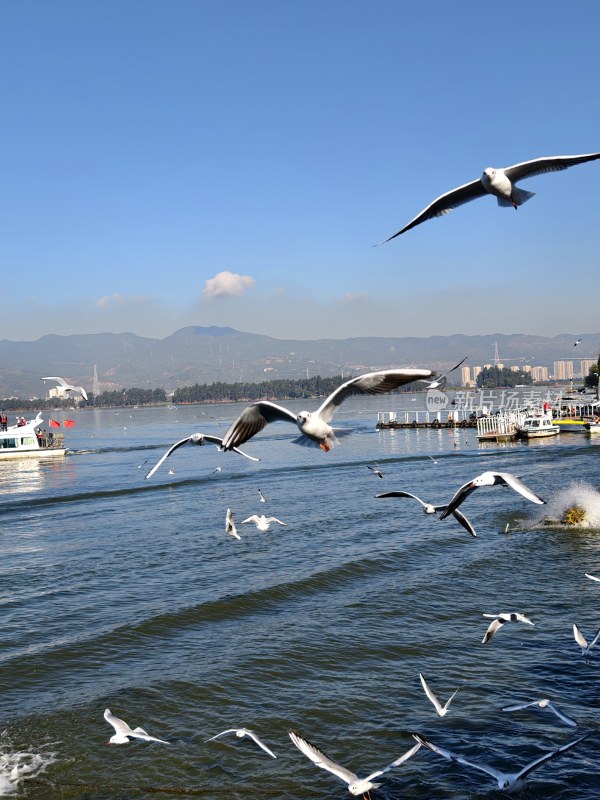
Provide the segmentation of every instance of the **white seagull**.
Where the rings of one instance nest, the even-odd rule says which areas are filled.
[[[572,166],[600,158],[600,152],[591,154],[544,157],[524,162],[505,168],[486,168],[479,179],[458,187],[438,197],[398,232],[384,240],[381,244],[385,243],[427,220],[446,214],[461,205],[489,194],[496,196],[499,206],[516,208],[534,196],[534,193],[519,188],[515,185],[518,181],[545,173],[564,170]]]
[[[188,443],[201,446],[206,443],[216,444],[220,448],[223,440],[219,437],[197,432],[178,441],[169,448],[145,477],[150,478],[170,455],[181,446]],[[236,448],[232,448],[236,452],[253,461],[258,461],[259,459],[249,455]],[[220,466],[215,471],[221,471]]]
[[[57,382],[59,388],[64,392],[68,394],[73,393],[81,395],[82,398],[87,401],[88,397],[86,392],[84,388],[80,386],[75,386],[66,382],[63,378],[55,376],[47,376],[40,379],[44,381],[49,380]]]
[[[521,710],[529,708],[536,707],[543,709],[547,709],[552,712],[568,725],[575,727],[578,723],[573,719],[569,717],[565,714],[547,698],[542,698],[542,699],[525,703],[506,706],[502,707],[502,712],[508,712]]]
[[[378,467],[374,467],[372,466],[366,465],[369,470],[375,475],[379,478],[381,479],[384,477],[382,472],[380,471]]]
[[[522,614],[517,612],[510,613],[489,614],[485,613],[481,615],[487,618],[491,618],[492,620],[482,640],[483,644],[487,643],[494,635],[505,623],[510,622],[516,623],[521,622],[533,626],[535,625],[531,620]]]
[[[457,369],[467,360],[468,356],[465,356],[461,361],[434,381],[431,382],[427,381],[423,381],[427,384],[426,389],[428,390],[438,388],[442,383],[447,376],[451,373]]]
[[[262,492],[260,488],[258,490],[260,502],[262,503],[266,503],[268,499]]]
[[[286,527],[286,523],[273,516],[266,517],[265,515],[257,515],[255,514],[242,521],[242,524],[249,523],[254,523],[259,531],[265,532],[269,530],[272,523],[276,523]]]
[[[488,774],[497,781],[498,789],[511,792],[525,787],[527,775],[547,761],[557,757],[561,755],[594,733],[590,732],[583,736],[542,755],[535,759],[519,771],[512,773],[505,773],[485,764],[473,761],[461,755],[439,747],[417,734],[412,735],[418,743],[447,759],[473,768]]]
[[[587,573],[585,573],[585,576],[591,580],[593,581],[600,582],[600,578],[597,577]]]
[[[420,680],[425,693],[434,706],[438,715],[442,717],[446,715],[450,704],[452,700],[462,686],[457,688],[447,701],[443,707],[429,687],[422,673],[419,673]]]
[[[304,755],[319,767],[328,771],[335,775],[347,784],[349,792],[354,796],[362,795],[366,798],[370,798],[370,789],[380,787],[380,783],[373,783],[373,779],[378,777],[408,760],[420,749],[421,743],[413,747],[390,764],[383,768],[372,773],[365,778],[360,778],[354,773],[330,759],[322,752],[308,741],[304,739],[291,729],[289,735],[292,741]]]
[[[227,508],[226,515],[225,529],[226,533],[239,540],[242,540],[237,531],[234,520],[234,515],[230,508]]]
[[[543,500],[535,494],[517,476],[507,473],[488,471],[476,477],[459,488],[448,504],[445,511],[440,515],[442,520],[451,514],[475,489],[485,486],[492,486],[497,485],[508,486],[532,502],[538,504],[545,504],[546,501]]]
[[[401,491],[392,491],[376,495],[376,498],[383,498],[394,497],[411,498],[420,503],[425,514],[434,514],[441,511],[445,511],[447,507],[446,505],[435,506],[425,502],[416,496],[410,493]],[[469,520],[457,509],[451,512],[453,517],[474,537],[476,537],[476,532]],[[441,517],[443,519],[445,515]]]
[[[139,739],[144,741],[170,744],[167,741],[151,736],[141,727],[137,727],[132,730],[127,723],[113,715],[108,707],[104,712],[104,719],[115,729],[115,733],[109,740],[109,744],[125,744],[134,739]]]
[[[241,728],[235,728],[227,729],[216,735],[204,741],[211,741],[229,733],[234,733],[239,739],[247,736],[253,740],[264,751],[273,758],[278,758],[267,745],[258,737],[254,731],[243,727]]]
[[[581,648],[581,655],[585,657],[591,655],[591,649],[596,645],[600,638],[600,629],[597,633],[592,641],[588,643],[577,625],[573,623],[573,632],[575,640]]]
[[[365,374],[347,381],[330,394],[315,412],[302,411],[296,414],[283,407],[267,401],[260,401],[246,408],[232,424],[224,436],[222,450],[231,450],[247,441],[271,422],[284,421],[296,424],[302,435],[293,442],[304,445],[317,445],[327,452],[336,442],[336,433],[340,435],[349,434],[349,430],[334,429],[329,424],[336,410],[346,398],[360,394],[381,394],[388,393],[402,385],[423,378],[428,378],[436,374],[429,370],[415,369],[392,369]]]

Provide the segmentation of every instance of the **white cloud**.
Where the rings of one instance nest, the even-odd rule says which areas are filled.
[[[204,297],[213,300],[222,297],[240,296],[247,290],[255,285],[255,279],[247,275],[241,275],[227,271],[218,272],[213,278],[207,280],[202,293]]]
[[[106,308],[112,305],[135,305],[149,302],[152,298],[148,296],[142,295],[126,297],[118,293],[112,293],[114,294],[104,296],[98,299],[95,304],[98,308]]]

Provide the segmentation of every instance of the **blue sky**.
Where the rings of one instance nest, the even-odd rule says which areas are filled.
[[[599,55],[600,4],[594,2],[406,2],[387,0],[239,0],[3,0],[0,52],[2,111],[0,222],[3,311],[0,338],[31,340],[48,333],[130,332],[160,338],[185,325],[223,325],[282,338],[520,333],[546,334],[598,332],[597,290],[600,243],[600,161],[522,182],[537,195],[515,213],[487,197],[419,226],[380,248],[372,246],[397,231],[438,195],[479,176],[486,166],[504,166],[542,156],[600,151]]]

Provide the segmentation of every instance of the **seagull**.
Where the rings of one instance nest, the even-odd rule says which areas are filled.
[[[582,338],[580,338],[576,340],[573,346],[573,350],[574,349],[582,342]]]
[[[465,356],[461,361],[445,373],[435,380],[431,382],[427,381],[422,381],[427,383],[426,389],[428,390],[438,388],[442,383],[447,376],[454,371],[459,367],[467,360],[468,356]]]
[[[86,392],[84,388],[80,386],[75,386],[66,382],[63,378],[54,376],[41,377],[41,380],[45,381],[48,380],[56,381],[58,385],[57,388],[60,388],[63,392],[68,394],[73,393],[79,394],[83,399],[87,401],[88,397]]]
[[[125,744],[135,739],[151,742],[157,742],[169,744],[167,741],[148,735],[146,731],[139,726],[132,730],[127,723],[113,715],[108,707],[104,712],[104,719],[115,729],[115,733],[109,740],[108,744]]]
[[[218,437],[201,433],[195,433],[178,441],[169,448],[156,464],[148,473],[145,477],[147,479],[151,477],[162,464],[173,452],[186,443],[195,444],[200,446],[206,443],[211,443],[221,447],[223,440]],[[253,461],[258,461],[259,459],[245,453],[235,447],[233,449],[234,451]],[[219,466],[216,471],[221,469]]]
[[[521,613],[513,612],[511,613],[488,614],[484,613],[482,616],[493,619],[492,620],[482,640],[483,644],[487,643],[502,626],[507,622],[522,622],[534,626],[534,623]]]
[[[237,539],[242,540],[238,533],[234,521],[234,515],[230,508],[228,508],[226,514],[225,532]]]
[[[447,509],[446,505],[435,506],[425,502],[413,494],[401,491],[392,491],[376,495],[376,498],[401,497],[406,498],[411,498],[420,503],[425,514],[434,514],[441,511],[443,512]],[[474,537],[476,537],[476,532],[469,520],[457,509],[451,512],[455,519]],[[445,514],[439,518],[441,519],[445,518]]]
[[[547,698],[542,698],[542,699],[521,704],[516,704],[502,707],[502,712],[507,712],[520,710],[532,707],[538,707],[542,709],[547,709],[552,712],[568,725],[575,727],[578,723],[573,719],[569,717],[565,714]]]
[[[266,503],[268,499],[266,496],[264,496],[260,488],[258,490],[260,501],[262,503]]]
[[[439,462],[430,455],[428,457],[431,459],[432,463],[436,464]]]
[[[347,784],[349,792],[354,796],[363,795],[363,798],[370,798],[370,789],[378,787],[382,784],[371,782],[376,778],[403,763],[413,756],[421,747],[420,743],[413,747],[394,761],[385,767],[372,773],[365,778],[360,778],[354,773],[331,760],[322,752],[308,741],[304,739],[292,730],[288,730],[289,735],[292,741],[305,756],[318,766],[330,772],[335,775]]]
[[[242,521],[242,524],[249,523],[255,523],[258,530],[265,532],[269,530],[271,523],[277,523],[286,527],[286,523],[273,516],[266,517],[265,515],[257,515],[255,514]]]
[[[447,759],[481,771],[493,777],[497,782],[499,790],[513,791],[522,789],[526,784],[526,779],[529,773],[545,762],[561,755],[591,735],[592,731],[535,759],[518,772],[510,773],[504,773],[488,765],[472,761],[463,756],[441,748],[428,741],[418,734],[412,734],[418,743]]]
[[[448,504],[446,510],[441,514],[441,519],[446,518],[450,514],[476,489],[483,486],[488,486],[499,485],[508,486],[525,497],[533,503],[542,504],[546,502],[533,493],[517,476],[507,473],[487,471],[473,479],[459,488]]]
[[[398,232],[384,240],[381,244],[385,243],[427,220],[446,214],[461,205],[489,194],[495,195],[499,206],[517,208],[532,197],[535,193],[518,188],[515,184],[519,181],[545,173],[563,170],[572,166],[600,158],[600,152],[591,154],[544,157],[520,163],[506,168],[486,168],[479,179],[458,187],[438,197]]]
[[[381,479],[384,477],[382,472],[379,469],[379,468],[367,465],[366,465],[369,470],[374,473],[377,477]]]
[[[213,470],[212,474],[214,474],[222,472],[222,467],[218,466]]]
[[[452,700],[461,687],[460,685],[450,697],[444,706],[442,706],[435,695],[429,687],[422,673],[419,673],[420,681],[427,696],[434,706],[439,716],[442,717],[446,715],[449,706]]]
[[[600,629],[597,633],[593,640],[589,644],[576,624],[573,624],[573,632],[575,640],[581,647],[581,655],[586,657],[590,655],[590,651],[597,643],[600,638]]]
[[[600,582],[600,578],[599,578],[587,573],[585,573],[585,576],[589,578],[591,580],[598,582]]]
[[[241,738],[248,736],[261,748],[269,755],[273,758],[278,758],[270,749],[251,729],[243,728],[234,728],[228,729],[204,741],[211,741],[229,733],[235,733],[236,737]]]
[[[296,414],[283,407],[267,401],[261,401],[248,406],[231,425],[224,437],[222,450],[231,450],[247,441],[269,423],[277,421],[285,421],[296,424],[302,435],[293,442],[304,445],[318,445],[325,451],[329,451],[336,442],[336,433],[342,436],[351,432],[332,428],[329,424],[336,410],[346,398],[360,394],[383,394],[420,378],[428,378],[436,374],[428,370],[416,369],[394,369],[369,373],[352,379],[344,383],[328,396],[319,408],[314,412],[302,411]]]

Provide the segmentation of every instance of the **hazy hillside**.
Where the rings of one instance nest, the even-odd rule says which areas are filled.
[[[282,340],[228,328],[191,326],[183,328],[161,340],[136,336],[132,333],[59,336],[50,334],[32,342],[0,341],[0,397],[16,396],[29,397],[44,396],[46,388],[39,378],[45,375],[59,375],[91,390],[95,364],[101,390],[135,387],[164,388],[168,393],[180,386],[217,381],[257,381],[273,378],[296,378],[302,376],[345,374],[392,366],[423,367],[437,369],[448,368],[468,354],[470,366],[493,363],[496,342],[501,360],[507,365],[526,363],[551,367],[554,360],[565,359],[597,358],[600,350],[600,334],[565,334],[552,338],[537,336],[493,334],[482,336],[455,335],[418,338],[357,337],[348,339]],[[581,337],[583,341],[575,350],[572,343]]]

